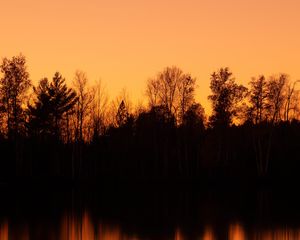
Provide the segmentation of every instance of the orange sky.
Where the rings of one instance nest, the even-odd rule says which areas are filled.
[[[211,72],[223,66],[229,66],[239,82],[247,83],[252,76],[262,73],[269,74],[281,72],[288,73],[294,79],[300,79],[300,14],[300,0],[294,0],[106,0],[0,0],[0,57],[16,55],[21,52],[26,56],[31,77],[34,82],[45,76],[50,77],[58,70],[70,81],[73,77],[76,69],[86,71],[90,80],[102,79],[106,84],[112,98],[125,86],[135,102],[143,96],[146,80],[168,65],[176,65],[198,78],[197,98],[206,106],[209,92],[209,76]]]

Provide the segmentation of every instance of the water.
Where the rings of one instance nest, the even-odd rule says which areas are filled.
[[[166,240],[170,239],[175,240],[201,239],[206,240],[255,240],[295,240],[300,239],[300,198],[297,193],[297,189],[277,190],[266,188],[260,189],[238,188],[208,188],[204,189],[196,187],[178,186],[140,186],[131,187],[115,186],[114,187],[70,188],[3,188],[0,201],[0,240],[97,240],[144,240],[149,239]]]

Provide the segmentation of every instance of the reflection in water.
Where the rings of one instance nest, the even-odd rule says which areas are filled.
[[[238,224],[233,224],[229,226],[229,240],[246,240],[245,235],[244,229],[243,229],[242,225]]]
[[[8,224],[5,220],[2,224],[1,222],[0,229],[0,240],[8,240]]]
[[[252,239],[257,240],[300,240],[300,229],[296,230],[288,229],[278,229],[274,231],[271,230],[260,232],[255,233],[254,238]]]
[[[129,237],[122,233],[119,227],[100,223],[98,225],[94,225],[91,220],[91,219],[86,211],[81,218],[67,215],[63,218],[61,228],[60,240],[122,240],[137,240],[139,239],[133,236]]]
[[[81,217],[66,214],[62,219],[61,224],[58,230],[59,236],[55,236],[55,229],[42,227],[40,230],[39,228],[29,229],[28,225],[20,227],[12,227],[5,221],[0,224],[0,240],[8,240],[13,239],[24,240],[41,239],[35,236],[44,236],[43,239],[74,240],[135,240],[152,239],[145,237],[139,237],[133,234],[129,235],[123,232],[119,226],[102,223],[94,224],[86,211]],[[251,232],[251,231],[246,232],[241,224],[236,223],[234,224],[230,224],[228,228],[228,240],[300,240],[300,229],[295,230],[291,229],[261,230]],[[201,240],[212,240],[225,239],[227,238],[216,237],[217,235],[211,226],[205,226],[202,234],[195,238]],[[167,237],[158,239],[165,239],[184,240],[191,239],[182,232],[180,228],[176,228],[174,232],[173,238]],[[52,232],[45,232],[41,234],[45,229],[52,230]]]
[[[32,240],[30,238],[29,230],[29,227],[27,226],[19,226],[15,228],[9,226],[8,230],[9,232],[8,240],[13,239],[28,240]],[[39,229],[37,229],[37,232],[41,230]],[[51,233],[50,231],[49,236]]]
[[[216,239],[212,228],[208,226],[207,225],[204,229],[204,232],[202,240],[214,240]]]
[[[74,215],[67,215],[63,218],[61,228],[61,239],[70,240],[82,240],[95,239],[95,234],[93,225],[86,211],[83,215],[81,218],[73,216]]]
[[[98,228],[99,230],[99,235],[98,233],[99,239],[104,239],[109,240],[107,239],[116,240],[122,239],[121,237],[121,233],[119,228],[117,227],[110,226],[106,226],[103,224],[99,224]]]
[[[175,235],[174,240],[184,240],[184,238],[179,228],[178,227],[175,231]]]
[[[122,191],[113,189],[109,194],[100,193],[99,195],[79,191],[75,192],[52,193],[48,192],[44,195],[40,193],[27,194],[28,198],[22,200],[16,196],[5,202],[0,203],[0,240],[144,240],[226,240],[300,240],[300,214],[299,207],[300,197],[293,202],[290,197],[288,203],[282,204],[284,193],[274,197],[268,197],[267,204],[261,205],[260,198],[256,199],[256,194],[251,193],[247,195],[231,192],[231,194],[216,192],[199,193],[195,191],[170,192],[160,191],[156,192],[149,190],[145,192],[137,191]]]

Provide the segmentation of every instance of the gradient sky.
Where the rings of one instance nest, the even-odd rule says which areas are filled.
[[[198,83],[197,98],[206,108],[209,91],[209,78],[212,71],[224,66],[229,66],[239,83],[248,83],[251,77],[263,73],[267,75],[281,72],[288,73],[292,79],[300,79],[300,0],[294,0],[121,0],[0,0],[0,57],[10,57],[21,52],[26,56],[31,78],[35,83],[44,76],[51,77],[55,71],[59,71],[70,81],[77,69],[86,71],[90,80],[103,79],[112,98],[125,86],[135,102],[142,99],[147,79],[167,66],[176,65],[197,78]]]

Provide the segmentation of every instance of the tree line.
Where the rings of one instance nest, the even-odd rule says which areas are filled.
[[[33,87],[26,64],[26,59],[22,54],[11,58],[3,58],[0,68],[0,146],[2,153],[2,179],[21,177],[51,177],[71,179],[102,178],[127,178],[168,179],[187,178],[196,179],[204,177],[215,178],[222,176],[236,176],[250,178],[257,177],[290,175],[298,166],[296,149],[299,145],[300,125],[298,120],[300,111],[298,81],[291,81],[286,74],[253,77],[247,86],[237,83],[229,68],[221,68],[210,75],[210,94],[208,98],[212,107],[211,115],[207,116],[201,104],[195,100],[195,92],[197,87],[196,78],[175,66],[167,67],[146,82],[145,94],[147,105],[140,104],[135,109],[125,89],[114,101],[109,101],[108,94],[100,80],[91,86],[85,72],[77,71],[71,84],[67,84],[61,73],[56,72],[51,79],[43,78]]]

